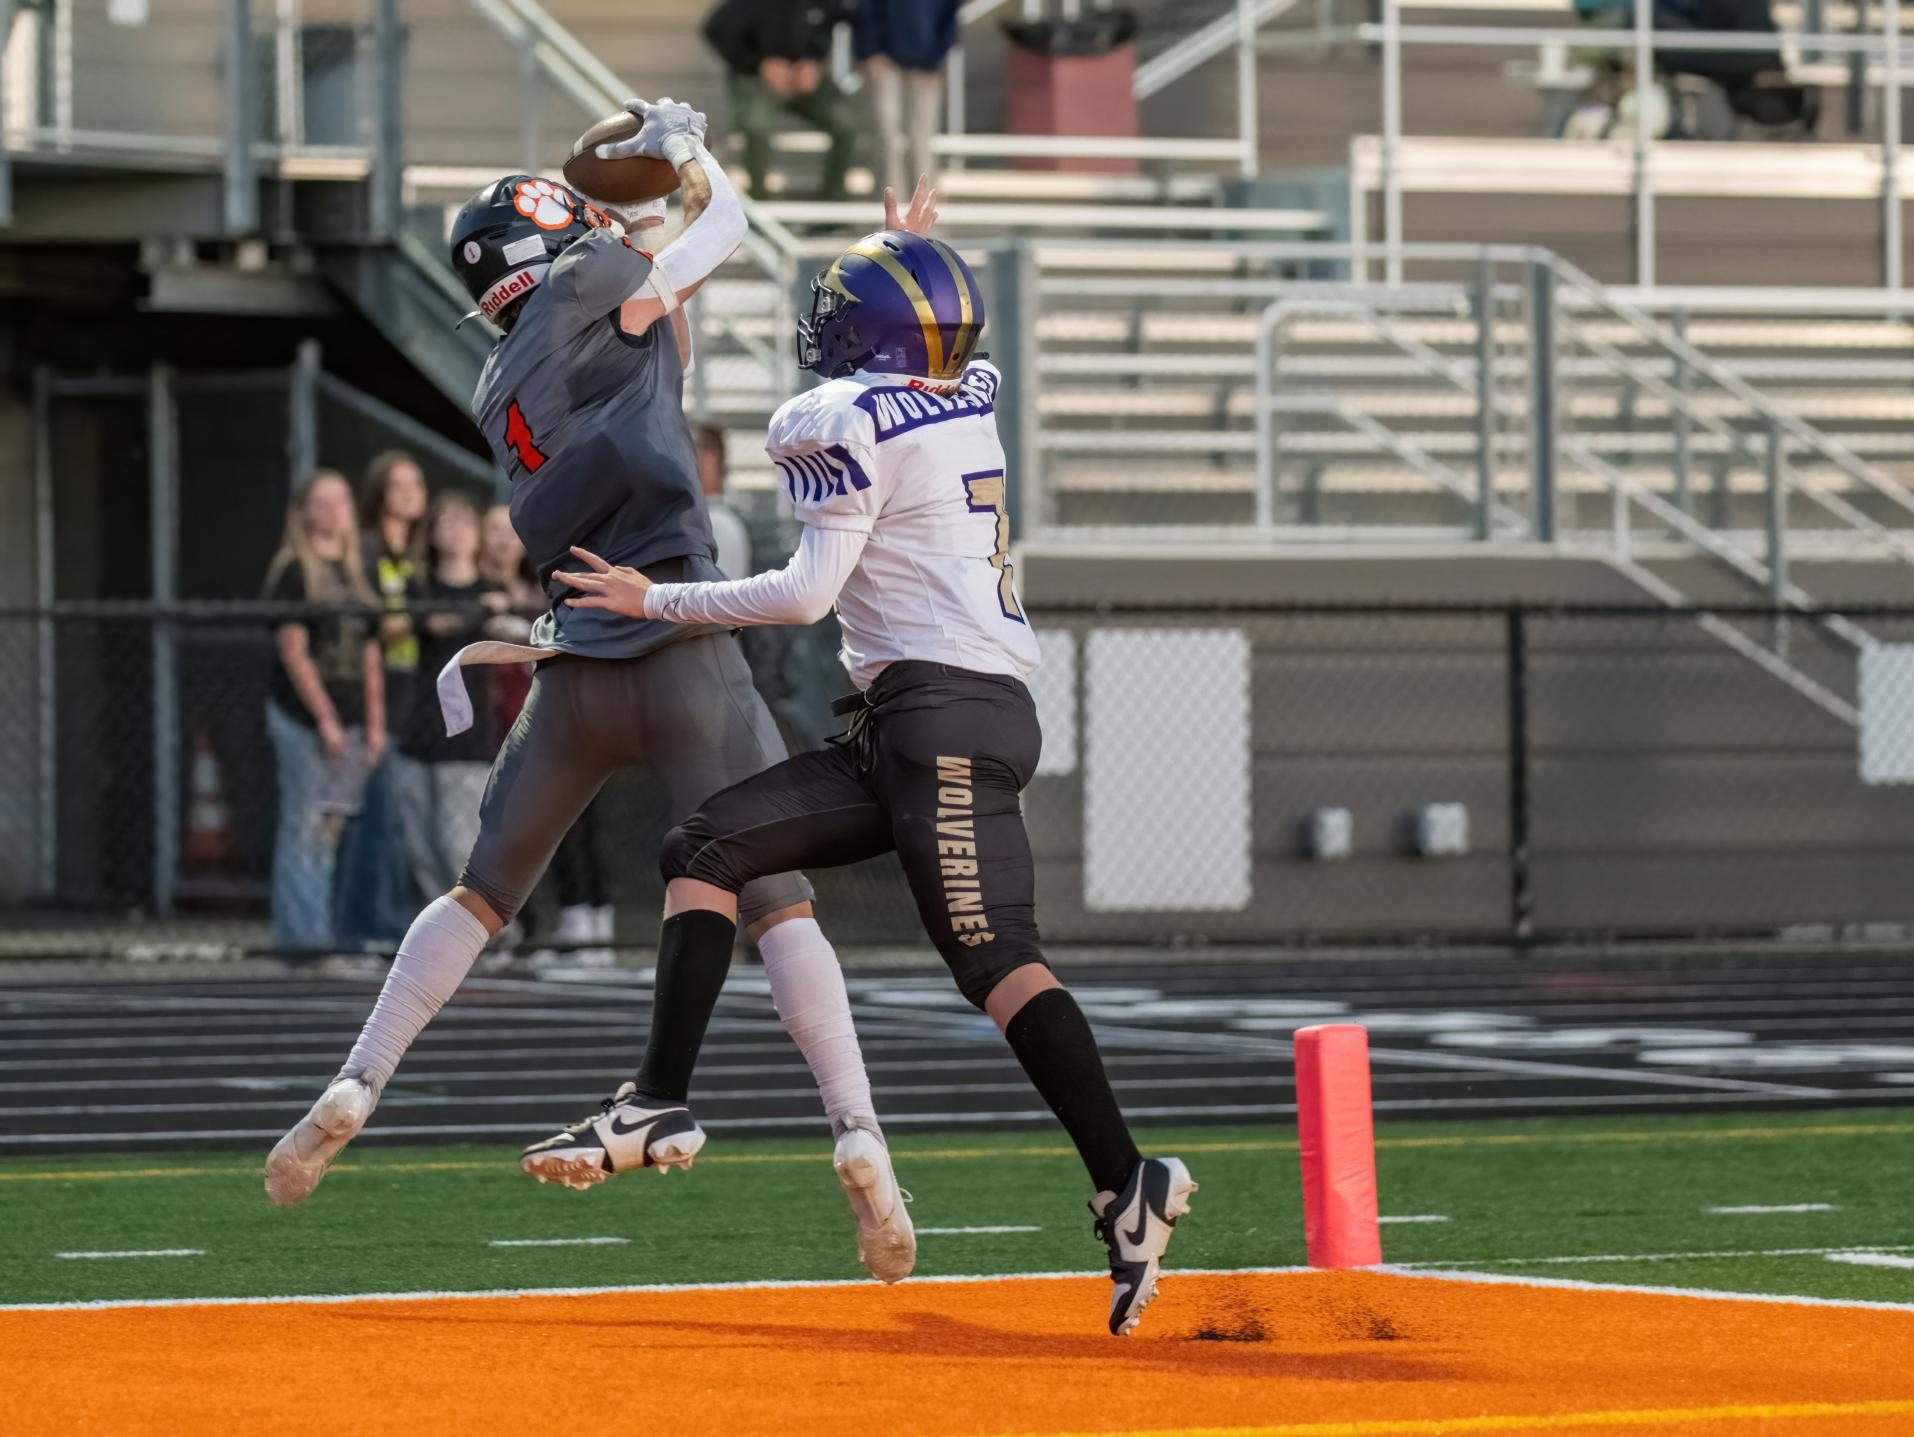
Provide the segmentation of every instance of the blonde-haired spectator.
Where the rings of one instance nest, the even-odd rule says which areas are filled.
[[[332,612],[288,619],[276,625],[276,657],[265,717],[277,765],[279,807],[272,872],[271,913],[275,944],[286,948],[325,949],[333,944],[332,891],[338,840],[344,817],[356,808],[366,769],[380,757],[386,744],[385,697],[374,593],[365,575],[351,484],[335,470],[319,470],[295,489],[287,513],[283,541],[268,570],[263,596],[274,601],[331,606]]]

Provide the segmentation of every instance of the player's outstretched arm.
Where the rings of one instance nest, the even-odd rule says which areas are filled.
[[[591,552],[575,547],[571,552],[589,567],[590,572],[557,572],[556,579],[581,592],[565,601],[571,607],[610,609],[629,616],[683,623],[713,623],[734,626],[809,625],[828,613],[862,553],[868,538],[868,530],[806,526],[797,552],[785,567],[740,580],[683,584],[654,584],[633,568],[612,565]]]
[[[658,252],[646,287],[622,303],[618,323],[625,332],[637,336],[662,317],[675,312],[736,249],[748,227],[735,188],[703,145],[694,123],[698,115],[687,107],[675,107],[683,115],[682,128],[668,128],[657,142],[658,152],[678,170],[685,225],[678,235]],[[660,117],[660,107],[651,107],[645,127],[649,132]],[[675,113],[665,119],[676,122],[680,116]]]

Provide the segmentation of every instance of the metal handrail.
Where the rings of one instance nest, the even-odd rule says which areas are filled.
[[[472,6],[509,40],[526,47],[537,69],[573,99],[588,114],[602,116],[622,107],[631,90],[534,0],[471,0]],[[780,331],[795,332],[794,292],[802,246],[797,236],[748,194],[737,195],[749,228],[739,249],[775,287]],[[789,388],[795,384],[793,356],[780,349],[783,362],[778,365]],[[720,326],[736,341],[744,340],[733,325]],[[747,351],[760,358],[754,346],[744,345]]]
[[[1137,100],[1147,98],[1212,59],[1226,52],[1239,40],[1242,19],[1232,11],[1201,27],[1137,67],[1131,91]],[[1258,28],[1293,8],[1299,0],[1251,0],[1248,7],[1251,27]]]
[[[1338,399],[1301,396],[1278,397],[1274,392],[1281,333],[1289,321],[1304,315],[1334,315],[1362,320],[1414,360],[1435,366],[1441,377],[1454,379],[1449,361],[1431,348],[1397,332],[1373,307],[1352,300],[1281,299],[1265,308],[1259,321],[1255,367],[1256,477],[1256,511],[1259,527],[1274,523],[1277,439],[1272,418],[1282,410],[1330,413],[1449,492],[1473,504],[1481,501],[1464,478],[1409,440]],[[1487,495],[1491,518],[1517,530],[1527,529],[1525,517]]]
[[[1693,616],[1698,627],[1742,657],[1756,665],[1849,727],[1859,728],[1860,711],[1716,614],[1705,610]],[[1652,572],[1624,556],[1611,556],[1608,563],[1674,612],[1693,606],[1687,596]],[[1820,616],[1825,627],[1833,628],[1834,616]]]
[[[1537,250],[1537,260],[1549,262],[1559,280],[1578,290],[1584,303],[1624,321],[1700,375],[1732,395],[1781,432],[1914,517],[1914,495],[1834,439],[1797,418],[1652,316],[1606,293],[1592,278],[1551,252]],[[1860,520],[1860,526],[1876,530],[1900,556],[1914,563],[1914,547],[1862,516],[1843,501],[1834,501],[1849,512],[1843,514],[1830,505],[1833,496],[1817,496],[1817,500],[1844,519]],[[1653,376],[1634,372],[1630,377],[1656,388],[1663,400],[1680,401],[1678,393]],[[1713,428],[1721,422],[1686,409],[1691,419]]]
[[[474,7],[513,43],[531,43],[533,57],[541,71],[590,114],[602,116],[621,108],[632,90],[534,0],[470,0]],[[750,226],[785,257],[795,257],[798,247],[797,237],[750,196],[740,193],[739,200]]]
[[[1898,98],[1904,91],[1912,53],[1901,45],[1899,3],[1884,5],[1882,33],[1865,35],[1797,31],[1764,33],[1658,30],[1653,26],[1651,0],[1633,0],[1634,24],[1624,30],[1402,24],[1398,0],[1383,0],[1381,22],[1329,28],[1282,39],[1284,48],[1305,49],[1352,42],[1380,46],[1381,176],[1385,276],[1391,283],[1401,279],[1403,230],[1402,187],[1398,154],[1402,137],[1402,48],[1404,44],[1521,48],[1552,44],[1631,52],[1634,62],[1633,87],[1652,83],[1653,53],[1666,49],[1712,52],[1781,51],[1784,47],[1880,59],[1882,89]],[[1879,195],[1882,202],[1882,288],[1900,291],[1904,272],[1900,183],[1902,105],[1897,100],[1883,105]],[[1638,96],[1632,141],[1636,283],[1651,287],[1655,281],[1655,189],[1649,156],[1654,146],[1648,107]]]

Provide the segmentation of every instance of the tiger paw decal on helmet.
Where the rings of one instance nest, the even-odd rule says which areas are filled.
[[[478,190],[459,211],[449,234],[451,263],[478,307],[476,313],[506,329],[514,322],[515,306],[541,284],[556,260],[572,245],[598,232],[621,233],[607,215],[564,186],[531,174],[509,174]]]
[[[542,178],[519,181],[514,198],[515,209],[542,229],[559,230],[569,227],[574,221],[574,199],[567,191]]]

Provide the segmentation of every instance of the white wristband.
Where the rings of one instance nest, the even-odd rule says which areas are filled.
[[[662,305],[667,316],[680,307],[680,298],[662,267],[655,264],[647,279],[647,283]]]
[[[660,147],[664,157],[676,170],[698,156],[699,145],[695,137],[688,133],[676,133],[663,138]]]

